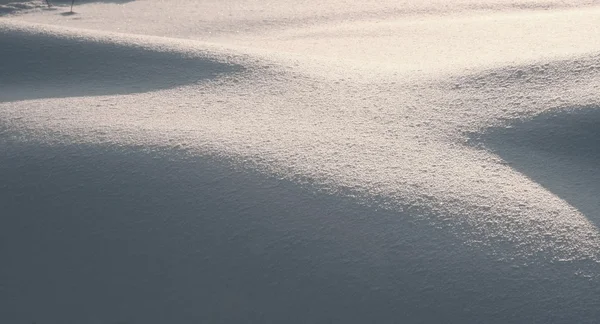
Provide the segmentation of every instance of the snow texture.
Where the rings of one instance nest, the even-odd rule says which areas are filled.
[[[0,323],[187,323],[191,322],[406,323],[594,323],[600,316],[600,127],[600,5],[595,1],[514,0],[292,1],[177,1],[82,1],[71,16],[63,2],[51,10],[25,2],[0,2],[0,56],[0,259]]]

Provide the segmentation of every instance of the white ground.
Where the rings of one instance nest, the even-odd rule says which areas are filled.
[[[155,150],[182,149],[190,156],[227,161],[233,170],[246,170],[318,190],[320,195],[346,198],[374,210],[364,223],[353,224],[327,239],[338,243],[337,253],[351,253],[353,243],[367,254],[389,249],[403,230],[382,226],[392,233],[380,233],[379,209],[430,226],[466,245],[457,254],[468,256],[477,251],[515,267],[536,263],[544,271],[564,263],[573,265],[557,274],[525,272],[522,278],[566,280],[562,276],[588,279],[597,293],[600,255],[600,176],[598,171],[600,132],[600,4],[595,1],[413,1],[312,1],[190,1],[98,1],[77,5],[75,15],[62,15],[68,10],[60,4],[50,11],[32,1],[31,10],[12,10],[0,22],[0,120],[10,141],[62,147],[69,145],[135,147]],[[475,318],[506,322],[516,306],[475,312]],[[591,321],[596,296],[588,291],[581,321]],[[552,311],[555,300],[549,295],[539,314]],[[402,257],[384,262],[388,267],[402,267]],[[446,250],[434,244],[422,251]],[[410,321],[426,321],[424,315],[415,315]],[[284,192],[276,199],[295,201]],[[284,233],[288,223],[273,224]],[[5,171],[18,174],[18,163]],[[378,264],[383,261],[371,255],[366,258]],[[303,228],[319,228],[307,220]],[[317,314],[313,321],[326,321]]]

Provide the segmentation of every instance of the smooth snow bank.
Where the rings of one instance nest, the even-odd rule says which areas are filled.
[[[241,73],[243,69],[239,64],[228,62],[226,58],[218,57],[208,51],[186,48],[177,42],[156,44],[147,38],[129,38],[127,42],[110,35],[79,35],[73,31],[63,34],[51,33],[38,26],[34,31],[18,25],[3,25],[0,31],[0,39],[3,49],[0,53],[0,59],[3,63],[0,67],[0,85],[3,89],[0,102],[40,98],[93,96],[113,94],[124,94],[172,88],[205,81],[227,74]]]
[[[372,71],[386,71],[405,74],[429,74],[435,77],[442,73],[463,74],[513,64],[538,63],[542,61],[562,59],[597,51],[599,47],[595,41],[600,33],[600,25],[596,22],[600,12],[600,7],[593,8],[546,11],[517,11],[477,14],[470,13],[396,18],[374,22],[368,21],[315,24],[307,27],[276,30],[258,35],[224,36],[223,41],[233,37],[237,44],[321,58],[333,61],[348,61],[349,66],[365,66]]]
[[[503,120],[537,115],[547,109],[594,103],[596,99],[598,57],[594,55],[570,60],[502,68],[464,76],[403,80],[402,73],[396,78],[384,73],[385,78],[354,81],[357,73],[350,73],[348,79],[333,80],[305,71],[298,58],[296,68],[267,61],[265,56],[257,56],[253,64],[245,63],[248,74],[166,90],[139,89],[139,94],[77,97],[9,103],[2,105],[4,121],[13,128],[62,134],[69,141],[111,142],[132,145],[163,146],[183,146],[196,154],[217,154],[238,159],[244,166],[298,181],[309,181],[318,187],[352,196],[366,203],[385,204],[386,208],[400,209],[417,207],[432,215],[432,221],[475,244],[493,245],[500,241],[511,242],[516,249],[509,254],[524,256],[540,253],[556,259],[597,259],[600,243],[597,229],[589,219],[562,199],[522,174],[493,154],[469,146],[467,134],[501,124]],[[214,54],[222,60],[237,58],[240,63],[252,61],[251,56],[234,55],[240,48],[215,50]],[[113,35],[114,43],[136,43],[140,37]],[[207,44],[175,40],[188,47],[208,48]],[[45,27],[43,33],[70,33],[67,29]],[[173,66],[181,65],[182,54],[173,54],[171,60]],[[106,71],[119,81],[120,71],[115,69]],[[98,32],[80,32],[90,38],[98,37]],[[8,97],[10,92],[5,89],[0,98]],[[20,29],[27,24],[15,23]],[[157,67],[147,65],[149,72]],[[200,68],[207,61],[199,60]],[[32,26],[32,33],[40,27]]]
[[[365,207],[353,199],[302,188],[295,183],[247,170],[242,171],[221,158],[189,156],[179,149],[64,143],[49,145],[2,129],[0,140],[0,199],[4,213],[0,220],[1,253],[4,266],[0,267],[2,312],[0,318],[5,323],[176,323],[199,322],[223,323],[392,322],[441,322],[449,320],[463,323],[552,322],[593,323],[599,315],[597,278],[592,263],[578,261],[549,264],[544,259],[528,258],[527,264],[499,259],[488,248],[472,248],[446,230],[414,219],[422,212],[415,208],[403,212]]]
[[[479,145],[483,145],[498,155],[515,169],[564,199],[585,214],[589,220],[598,226],[600,222],[600,175],[598,168],[600,161],[600,147],[599,143],[600,133],[600,109],[597,105],[587,107],[574,107],[557,111],[547,112],[531,118],[513,122],[504,127],[487,129],[483,134],[474,135],[473,141]]]
[[[478,14],[496,14],[502,12],[531,11],[545,11],[574,8],[586,8],[600,4],[597,0],[413,0],[365,0],[361,1],[347,0],[324,1],[318,0],[280,1],[232,0],[225,1],[215,0],[204,1],[188,0],[164,1],[116,1],[98,0],[81,3],[75,7],[77,15],[66,18],[59,14],[69,8],[60,8],[59,12],[32,12],[17,19],[40,23],[45,23],[128,33],[145,34],[184,38],[203,37],[213,37],[219,35],[255,35],[270,31],[312,26],[322,24],[353,22],[378,22],[397,19],[420,19],[433,16],[438,18],[449,15]]]
[[[517,310],[525,318],[547,322],[547,315],[566,323],[582,308],[581,322],[593,322],[596,314],[600,252],[598,194],[594,123],[600,103],[600,36],[595,23],[598,7],[576,7],[575,2],[547,5],[548,11],[507,10],[522,5],[519,1],[482,10],[465,9],[462,2],[452,2],[439,18],[439,11],[397,13],[392,2],[373,4],[374,13],[356,4],[328,1],[300,8],[284,1],[244,18],[258,3],[238,1],[213,2],[205,14],[189,2],[134,1],[123,5],[93,4],[81,6],[75,18],[40,12],[0,21],[0,48],[10,44],[2,62],[15,61],[15,67],[4,64],[0,92],[0,119],[5,130],[2,136],[18,148],[7,155],[5,174],[20,173],[17,160],[33,155],[47,174],[82,163],[76,156],[103,156],[105,146],[124,148],[112,159],[121,160],[131,151],[183,150],[190,156],[232,165],[215,179],[195,179],[184,192],[177,191],[178,178],[159,188],[175,193],[182,210],[137,178],[122,190],[109,176],[115,165],[100,173],[101,180],[81,200],[110,198],[109,186],[134,202],[116,205],[110,216],[135,214],[142,200],[170,207],[138,217],[160,218],[169,211],[187,218],[202,207],[193,203],[199,201],[212,205],[207,217],[230,219],[243,211],[247,200],[267,206],[274,201],[286,216],[258,224],[258,233],[241,237],[241,243],[224,249],[247,270],[252,262],[244,259],[244,242],[264,237],[263,246],[279,246],[280,241],[261,231],[272,225],[301,247],[310,244],[323,227],[335,230],[320,237],[336,247],[319,259],[319,272],[283,270],[274,266],[289,257],[307,266],[312,252],[257,250],[262,261],[276,268],[265,276],[290,278],[279,293],[285,295],[301,286],[306,272],[311,281],[326,276],[323,285],[334,285],[328,296],[338,296],[349,309],[363,309],[365,318],[396,317],[398,309],[437,308],[450,319],[492,322],[500,312],[503,323]],[[173,156],[173,170],[163,165],[150,167],[143,177],[168,177],[189,167]],[[261,190],[284,183],[298,185],[329,201],[323,206],[295,191]],[[52,190],[31,191],[14,180],[6,190],[38,200],[52,195]],[[278,297],[255,300],[241,299],[238,315],[265,307]],[[376,302],[361,308],[365,293],[388,285],[391,291]],[[218,179],[225,181],[224,192],[198,200],[193,189],[205,192]],[[239,190],[231,171],[255,174],[249,190]],[[58,205],[55,214],[68,214],[68,190],[54,196]],[[184,254],[193,261],[175,271],[193,272],[205,252]],[[282,304],[306,306],[318,289],[303,290],[306,298],[290,299]],[[225,290],[234,296],[263,287],[243,286],[244,279]],[[417,242],[406,240],[406,222],[419,226]],[[398,241],[406,251],[418,246],[414,255],[393,256]],[[73,161],[51,162],[74,146]],[[337,21],[331,9],[337,7],[353,24]],[[227,225],[201,219],[199,226],[216,226],[226,233]],[[176,295],[190,293],[180,285],[164,285]],[[435,320],[427,310],[414,315],[415,321]],[[71,58],[78,68],[69,75],[63,56]],[[468,265],[457,266],[447,278],[443,270],[455,265],[453,258]],[[457,281],[465,293],[452,298],[452,287]],[[329,320],[324,309],[314,314],[315,321]],[[27,19],[64,25],[59,27],[27,23]],[[84,51],[94,62],[73,56],[73,51]],[[101,218],[104,214],[102,201],[91,210]],[[215,282],[216,287],[226,286],[231,272]],[[475,266],[486,257],[495,260],[496,265]],[[251,214],[253,218],[273,217],[264,210]],[[50,147],[40,153],[19,146]],[[415,288],[403,294],[411,279],[416,278]],[[220,246],[217,239],[209,241],[206,250]],[[48,47],[48,59],[34,55]],[[343,287],[355,284],[369,288],[349,290]],[[414,8],[435,3],[413,1]],[[173,240],[181,230],[163,234]],[[481,276],[474,287],[468,276]],[[240,194],[231,199],[220,199],[220,195]],[[71,180],[85,179],[86,171]],[[297,234],[293,229],[297,224],[304,230]],[[36,83],[36,92],[24,86]],[[158,35],[163,37],[132,35],[128,33]],[[19,202],[10,207],[18,214]],[[325,226],[319,220],[335,219]],[[59,236],[48,232],[50,242]],[[136,225],[116,225],[117,230]],[[297,308],[292,314],[307,314]]]
[[[346,62],[345,71],[363,67],[362,76],[389,70],[393,73],[414,74],[449,72],[460,73],[511,64],[566,58],[599,50],[597,40],[600,30],[597,20],[600,10],[598,1],[503,1],[454,0],[402,1],[280,1],[264,3],[260,1],[242,0],[221,2],[180,0],[176,1],[137,1],[116,5],[97,3],[82,5],[76,17],[66,18],[57,13],[40,11],[15,18],[31,22],[116,32],[201,40],[223,43],[227,46],[243,46],[248,51],[263,50],[287,60],[291,54],[305,58],[312,57],[327,61],[328,65]]]

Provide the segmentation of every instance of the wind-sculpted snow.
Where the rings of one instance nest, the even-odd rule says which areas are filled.
[[[291,179],[302,179],[327,190],[360,197],[365,202],[376,203],[380,200],[389,208],[401,210],[407,206],[417,206],[442,219],[434,219],[469,241],[487,244],[501,240],[513,243],[521,256],[542,253],[561,259],[595,259],[600,244],[595,226],[563,200],[517,172],[498,158],[465,145],[464,133],[519,114],[532,114],[557,104],[552,94],[567,89],[574,93],[587,89],[560,77],[578,69],[586,60],[552,67],[542,65],[543,89],[537,82],[520,82],[519,73],[501,73],[496,71],[473,77],[481,82],[479,87],[469,87],[470,81],[463,79],[464,88],[456,87],[454,81],[429,81],[353,83],[351,79],[334,81],[301,74],[303,70],[285,71],[279,68],[254,69],[238,78],[227,78],[164,91],[128,95],[55,99],[30,102],[37,108],[25,110],[6,104],[2,114],[14,127],[61,131],[62,135],[92,142],[105,141],[134,145],[184,146],[196,154],[208,153],[228,156],[247,162],[242,164]],[[117,83],[123,75],[120,68],[105,70],[107,79],[113,74]],[[170,66],[182,66],[182,54],[173,54]],[[516,110],[509,99],[526,91],[530,97],[518,99]],[[504,95],[499,88],[520,87]],[[590,57],[586,66],[594,66],[596,60]],[[121,37],[118,42],[128,42],[127,38]],[[190,73],[200,79],[202,74]],[[206,61],[200,61],[200,70]]]
[[[0,31],[0,44],[3,49],[0,53],[0,68],[2,93],[0,97],[0,102],[40,98],[89,96],[146,92],[201,82],[215,78],[221,75],[239,73],[244,69],[240,66],[218,59],[206,52],[179,50],[164,44],[154,44],[138,39],[131,39],[126,42],[106,36],[91,35],[87,37],[73,33],[61,35],[40,29],[33,31],[10,25],[3,25]]]
[[[496,2],[455,1],[434,10],[426,8],[438,2],[409,1],[407,12],[396,13],[394,3],[384,1],[370,8],[330,1],[301,8],[277,4],[262,13],[249,1],[225,1],[192,20],[187,14],[202,11],[183,0],[168,10],[159,2],[142,18],[129,18],[108,24],[104,15],[128,15],[144,1],[136,1],[121,5],[82,5],[76,20],[43,11],[0,21],[1,62],[16,61],[0,66],[0,110],[3,174],[8,180],[3,200],[13,216],[3,228],[19,227],[23,235],[10,235],[15,243],[33,236],[26,230],[39,210],[23,209],[25,196],[50,208],[61,220],[48,228],[70,227],[76,220],[72,213],[94,215],[85,232],[101,234],[100,242],[137,237],[142,241],[134,254],[146,254],[155,270],[145,278],[156,291],[186,302],[168,302],[176,321],[234,322],[246,317],[256,322],[284,321],[311,322],[397,322],[403,313],[409,322],[434,322],[444,318],[454,322],[593,322],[598,316],[599,266],[597,130],[600,81],[600,35],[596,22],[600,8],[566,1]],[[126,274],[142,271],[143,265],[129,263],[126,252],[113,261],[110,257],[90,257],[90,263],[124,263]],[[220,301],[235,300],[231,308],[207,301],[211,293],[197,291],[208,284]],[[55,175],[66,182],[40,180],[44,188],[39,189],[18,175],[43,179]],[[77,249],[63,252],[60,243],[53,252],[65,260],[85,253]],[[169,26],[157,18],[158,8],[178,18]],[[162,244],[129,228],[157,232]],[[100,275],[114,287],[122,285],[115,275]],[[337,6],[348,19],[337,20],[330,9]],[[149,302],[154,310],[168,301],[159,297]],[[143,284],[124,291],[135,299]],[[41,230],[50,247],[57,235]],[[78,197],[76,211],[70,211],[69,196]],[[26,23],[33,18],[61,27]],[[102,243],[86,241],[87,247],[95,252]],[[166,256],[182,248],[178,261]],[[195,224],[189,230],[168,224]],[[331,309],[313,304],[329,300]],[[133,318],[159,322],[156,316]],[[97,175],[91,161],[101,161]],[[270,306],[282,311],[264,315]],[[205,264],[197,279],[190,275]],[[200,315],[219,307],[217,314]],[[76,192],[78,181],[86,189]],[[23,306],[12,300],[14,310]]]
[[[512,167],[546,188],[560,197],[576,208],[598,227],[600,220],[600,173],[598,167],[600,160],[600,146],[598,140],[600,133],[600,109],[596,106],[566,108],[541,114],[530,119],[520,120],[509,124],[503,127],[491,128],[483,134],[475,135],[474,142],[496,153]],[[522,154],[525,150],[529,154]]]
[[[530,17],[552,10],[579,8],[589,8],[599,4],[597,0],[406,0],[365,0],[361,1],[347,0],[326,1],[316,0],[293,1],[289,0],[267,2],[252,0],[205,1],[187,0],[165,1],[134,1],[119,5],[106,5],[101,3],[110,1],[96,0],[76,7],[77,15],[68,18],[62,17],[60,13],[68,11],[68,7],[52,12],[38,11],[18,18],[35,23],[47,23],[97,29],[105,31],[203,39],[220,35],[258,35],[274,30],[282,30],[326,24],[372,22],[376,23],[398,19],[407,20],[419,20],[430,17],[442,18],[458,14],[480,14],[499,13],[518,14],[520,10],[530,14]],[[548,24],[547,28],[556,28]]]
[[[0,144],[0,195],[4,213],[0,221],[2,242],[2,320],[6,322],[162,323],[167,322],[280,322],[297,323],[335,321],[350,323],[408,321],[440,322],[449,318],[462,322],[504,323],[511,321],[543,324],[549,318],[559,322],[590,322],[597,317],[598,288],[592,264],[578,261],[548,265],[542,260],[527,258],[526,263],[502,261],[481,247],[471,248],[446,230],[414,219],[422,211],[414,207],[401,211],[375,209],[356,203],[354,199],[301,188],[295,183],[247,170],[241,171],[220,158],[190,156],[179,149],[86,144],[41,143],[36,139],[25,140],[4,130]],[[498,316],[499,308],[512,310]]]

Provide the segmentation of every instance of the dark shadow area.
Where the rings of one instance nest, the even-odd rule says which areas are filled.
[[[563,199],[587,216],[589,220],[600,226],[600,107],[590,106],[557,111],[540,115],[530,119],[513,122],[506,127],[490,129],[483,134],[473,134],[471,137],[474,144],[481,144],[486,148],[497,154],[515,169]]]
[[[222,161],[207,157],[184,157],[179,151],[167,149],[150,153],[143,148],[82,145],[48,145],[18,140],[18,135],[0,130],[0,261],[0,322],[17,324],[108,323],[523,323],[594,323],[600,316],[600,282],[572,275],[582,264],[552,264],[530,262],[530,267],[516,267],[507,261],[497,261],[482,251],[474,251],[446,232],[414,220],[416,209],[405,213],[377,210],[357,204],[351,199],[323,194],[287,181],[229,167]]]
[[[126,94],[172,88],[217,77],[223,74],[240,72],[244,69],[240,65],[218,62],[208,57],[187,55],[183,53],[158,50],[129,44],[105,42],[97,40],[9,30],[0,30],[0,102],[32,99],[103,95]]]

